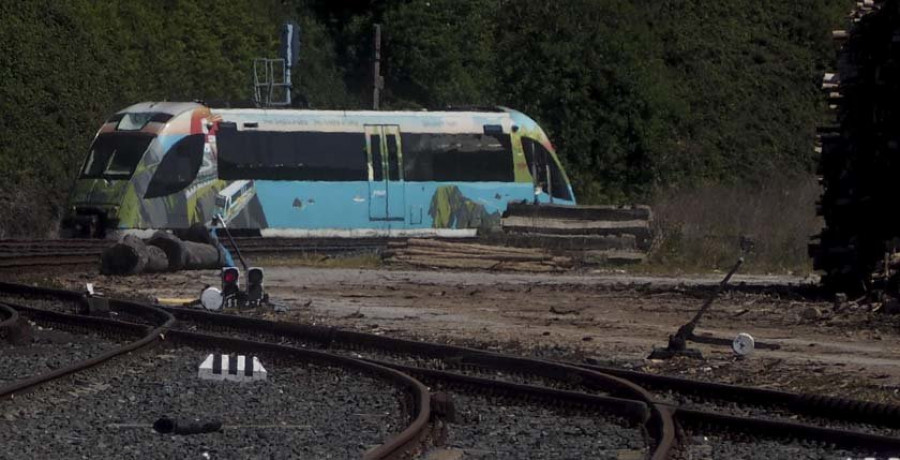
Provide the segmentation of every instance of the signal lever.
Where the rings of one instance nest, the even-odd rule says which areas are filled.
[[[648,359],[668,359],[677,356],[685,356],[697,358],[703,358],[699,350],[687,348],[687,342],[697,338],[694,334],[695,329],[703,315],[709,308],[739,268],[745,262],[742,256],[728,273],[695,315],[689,322],[681,326],[675,334],[670,336],[667,348],[654,348],[653,352],[649,355]]]
[[[212,225],[217,225],[218,223],[225,232],[227,237],[234,248],[239,260],[241,263],[245,271],[248,270],[248,267],[240,252],[239,248],[234,240],[227,227],[224,220],[220,214],[216,214],[213,218]]]
[[[257,306],[268,302],[269,297],[263,290],[263,269],[258,267],[249,267],[243,257],[236,242],[227,227],[224,220],[220,214],[216,214],[212,221],[212,225],[221,225],[248,277],[248,286],[246,292],[241,291],[239,283],[240,273],[236,267],[226,267],[222,269],[222,283],[221,300],[218,300],[214,294],[210,294],[208,303],[214,307],[219,304],[218,310],[221,306],[234,305],[240,307],[248,305]],[[204,307],[209,308],[204,303]]]

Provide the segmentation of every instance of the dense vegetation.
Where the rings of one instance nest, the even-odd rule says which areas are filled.
[[[296,73],[298,100],[312,108],[370,107],[372,24],[384,24],[384,108],[410,108],[499,104],[519,109],[537,119],[553,139],[575,183],[581,201],[645,200],[662,191],[711,183],[761,183],[773,174],[802,176],[812,171],[814,127],[822,111],[817,85],[833,54],[828,32],[848,9],[848,0],[417,0],[332,2],[325,0],[135,1],[31,0],[0,3],[0,207],[0,236],[43,231],[60,214],[76,170],[102,118],[129,104],[146,100],[240,101],[249,99],[251,58],[276,54],[279,23],[288,17],[298,20],[303,30],[300,71]]]

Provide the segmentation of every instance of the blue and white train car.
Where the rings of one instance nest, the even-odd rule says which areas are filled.
[[[213,109],[197,104],[165,104],[166,109],[185,113],[156,114],[152,103],[142,103],[123,110],[104,125],[104,138],[135,136],[133,132],[118,134],[116,120],[127,119],[161,120],[144,136],[155,153],[153,165],[142,161],[142,155],[130,151],[143,180],[121,188],[123,197],[103,196],[100,204],[77,192],[97,188],[91,183],[77,183],[70,207],[76,222],[79,210],[110,224],[109,230],[175,229],[210,220],[221,213],[233,228],[256,231],[265,236],[470,236],[479,229],[497,225],[509,202],[548,202],[576,204],[571,185],[546,135],[536,122],[519,112],[503,108],[474,111],[332,111],[268,109]],[[163,146],[154,147],[153,134],[166,132],[165,120],[185,120],[179,132],[203,142],[193,142],[177,151],[158,152]],[[148,197],[146,183],[166,183],[164,196],[156,186]],[[205,187],[192,186],[202,166]],[[107,219],[103,213],[112,205],[116,205],[116,217]],[[208,183],[210,164],[215,167],[215,183]],[[80,181],[98,180],[97,175],[83,175]],[[93,145],[87,163],[96,155]],[[132,180],[118,175],[115,180]]]

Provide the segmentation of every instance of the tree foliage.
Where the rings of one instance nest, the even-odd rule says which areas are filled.
[[[847,9],[848,0],[564,0],[358,0],[343,2],[320,0],[147,1],[31,0],[22,2],[0,2],[0,192],[36,185],[45,190],[33,204],[57,214],[92,136],[103,118],[129,104],[147,100],[240,101],[250,99],[251,59],[277,54],[278,29],[283,19],[297,19],[303,30],[300,67],[294,76],[300,103],[313,108],[365,108],[371,105],[372,25],[383,24],[384,108],[439,108],[449,105],[506,105],[536,118],[554,141],[583,201],[638,200],[665,189],[711,182],[762,181],[776,172],[802,174],[812,169],[814,129],[822,109],[817,84],[833,53],[828,33]]]

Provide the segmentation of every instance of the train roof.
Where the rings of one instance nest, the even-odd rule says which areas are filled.
[[[327,131],[362,131],[366,125],[400,125],[405,132],[483,132],[485,125],[501,125],[504,132],[510,132],[517,124],[529,124],[534,123],[522,114],[511,109],[499,108],[491,111],[459,110],[425,111],[322,110],[270,109],[211,109],[212,113],[220,117],[222,122],[233,122],[239,125],[238,129],[249,127],[265,130],[302,130],[311,129]]]
[[[118,112],[108,122],[116,122],[126,113],[150,113],[162,115],[161,121],[166,120],[165,115],[172,117],[199,109],[208,109],[213,119],[234,123],[237,129],[258,129],[262,131],[300,131],[309,130],[339,132],[363,132],[366,125],[399,125],[404,132],[415,133],[458,133],[485,132],[485,125],[498,125],[507,133],[522,129],[541,139],[547,138],[535,121],[518,111],[504,107],[474,107],[462,106],[433,111],[429,110],[382,111],[364,110],[325,110],[270,108],[214,108],[198,102],[143,102],[132,105]]]
[[[195,102],[164,102],[143,102],[134,104],[116,113],[118,114],[127,113],[162,113],[174,116],[204,106]]]

